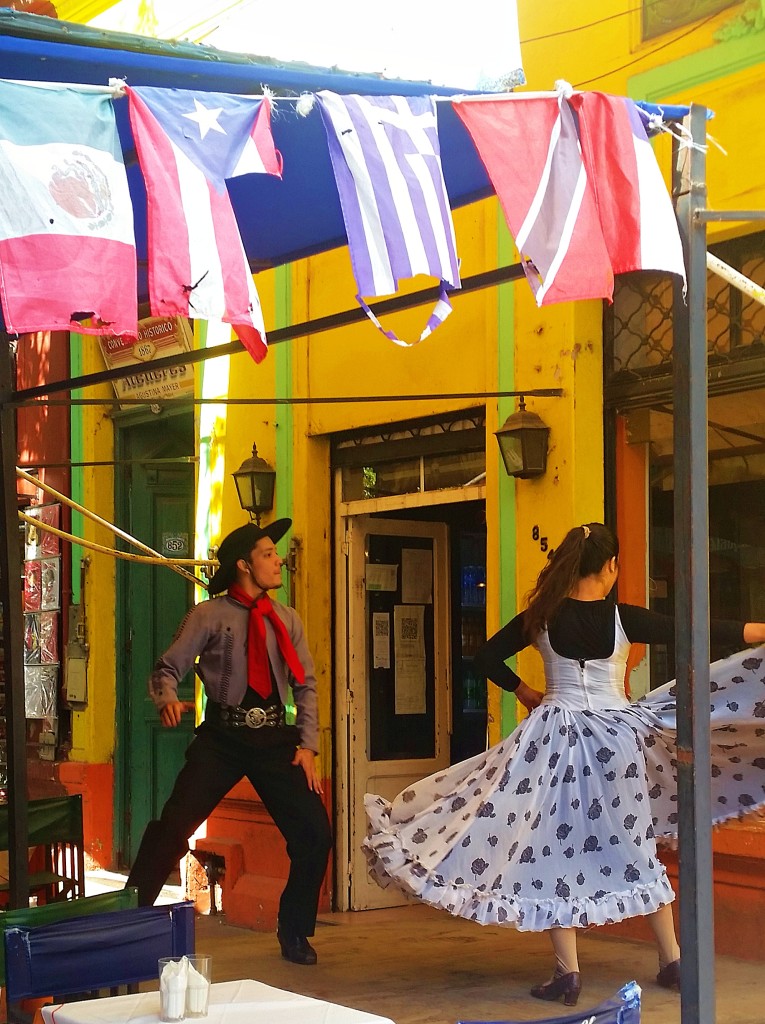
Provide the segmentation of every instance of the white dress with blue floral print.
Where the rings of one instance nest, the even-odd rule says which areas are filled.
[[[420,781],[390,802],[370,793],[365,800],[370,829],[364,844],[372,876],[383,886],[392,884],[422,901],[483,924],[507,925],[531,931],[605,924],[653,912],[675,897],[656,851],[656,838],[677,836],[676,749],[676,703],[671,682],[632,705],[624,696],[623,681],[629,645],[616,609],[616,642],[611,658],[581,663],[555,654],[544,631],[535,642],[544,660],[547,687],[543,702],[507,738],[485,752]],[[765,648],[757,648],[713,664],[711,692],[713,820],[717,824],[765,805]]]

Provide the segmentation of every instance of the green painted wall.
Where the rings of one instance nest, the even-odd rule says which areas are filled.
[[[293,478],[294,468],[293,453],[294,431],[292,406],[287,403],[275,406],[276,452],[277,482],[275,496],[275,508],[276,518],[291,517],[293,506]],[[276,328],[288,326],[292,323],[292,268],[288,265],[275,269],[274,276]],[[276,344],[271,350],[269,356],[275,359],[275,393],[277,397],[292,397],[293,368],[292,361],[293,342]]]
[[[70,409],[70,459],[74,463],[83,461],[83,407],[72,405]],[[71,556],[71,575],[72,603],[79,604],[81,599],[81,582],[80,563],[84,552],[80,545],[72,545]],[[82,348],[83,340],[82,335],[71,333],[70,338],[70,376],[77,377],[83,374]],[[71,468],[71,498],[79,504],[83,505],[84,493],[83,468]],[[72,535],[82,538],[83,518],[81,513],[71,510]],[[76,389],[71,392],[72,399],[83,396],[82,389]]]
[[[498,523],[500,562],[499,597],[500,620],[503,625],[517,614],[518,604],[516,589],[516,506],[515,481],[506,475],[498,447],[487,438],[487,456],[496,458],[500,465]],[[500,286],[497,290],[498,316],[498,391],[514,390],[515,384],[514,324],[515,312],[515,284],[509,283]],[[503,217],[497,217],[498,246],[498,266],[512,265],[516,258],[515,247]],[[501,698],[501,735],[507,735],[517,724],[517,701],[513,694],[503,691]],[[502,424],[515,409],[516,399],[503,398],[498,400],[499,423]],[[515,659],[511,663],[515,668]]]

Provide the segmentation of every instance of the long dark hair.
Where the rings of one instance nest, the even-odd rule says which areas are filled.
[[[605,563],[619,555],[619,542],[614,533],[604,524],[593,522],[571,529],[540,572],[535,586],[527,597],[527,609],[525,615],[525,628],[527,634],[532,640],[553,621],[563,602],[580,579],[599,573]]]

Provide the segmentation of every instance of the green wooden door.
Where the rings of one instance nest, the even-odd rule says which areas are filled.
[[[117,842],[118,858],[122,866],[131,865],[147,822],[158,816],[171,789],[193,735],[194,717],[190,712],[176,729],[164,729],[148,692],[147,683],[157,657],[168,646],[193,599],[193,586],[169,568],[121,561],[119,569],[121,667],[116,781],[118,787]],[[128,532],[161,553],[193,558],[194,467],[190,463],[166,461],[192,452],[185,450],[194,441],[188,437],[188,424],[165,423],[130,429],[124,449],[128,456],[123,499],[129,519]],[[194,674],[189,673],[179,688],[180,699],[193,700]]]

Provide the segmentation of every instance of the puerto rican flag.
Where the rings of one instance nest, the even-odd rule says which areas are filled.
[[[671,201],[636,107],[632,100],[595,93],[576,93],[568,100],[562,95],[453,101],[456,110],[468,129],[495,188],[539,306],[582,299],[613,299],[614,274],[635,270],[657,270],[685,276],[681,240]]]
[[[257,363],[266,355],[266,334],[259,300],[225,183],[227,178],[249,173],[263,173],[281,176],[281,159],[274,146],[270,128],[270,104],[267,98],[144,87],[127,88],[132,129],[147,190],[148,210],[148,271],[151,314],[158,316],[179,316],[228,322]]]
[[[137,337],[136,257],[132,207],[110,94],[72,85],[34,84],[0,81],[0,299],[6,331],[13,333],[58,330]]]

